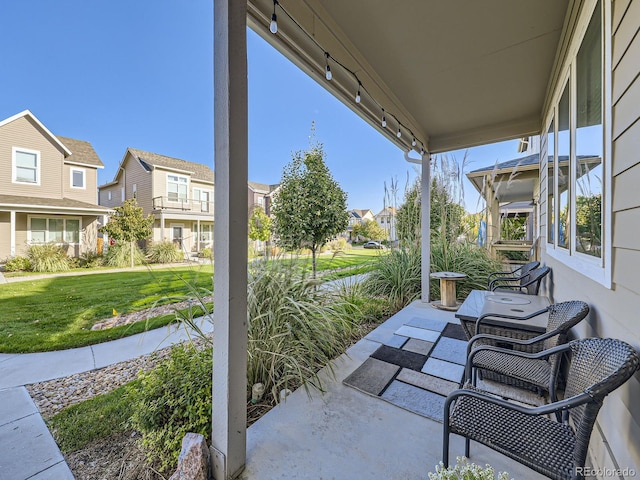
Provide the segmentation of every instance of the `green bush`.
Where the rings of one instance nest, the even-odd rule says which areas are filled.
[[[383,297],[387,299],[394,310],[398,311],[419,297],[421,293],[421,253],[419,245],[409,243],[406,247],[393,250],[388,254],[378,257],[376,267],[369,275],[363,284],[366,292],[377,297]]]
[[[293,389],[307,381],[321,389],[317,371],[342,352],[353,338],[362,315],[357,306],[341,292],[317,288],[317,283],[308,279],[295,265],[278,262],[257,262],[252,265],[249,274],[248,301],[249,326],[248,361],[248,388],[255,383],[263,383],[267,392],[271,392],[277,400],[279,390],[286,388]]]
[[[52,243],[47,243],[45,244],[31,245],[28,250],[27,255],[32,267],[32,271],[39,272],[59,272],[69,270],[70,267],[69,260],[65,251],[59,245]]]
[[[94,268],[99,267],[104,265],[104,257],[96,252],[94,251],[87,251],[80,256],[78,260],[79,267],[84,268]]]
[[[150,262],[155,263],[172,263],[184,260],[184,255],[182,251],[178,249],[174,243],[170,241],[160,241],[152,244],[147,250],[147,256]]]
[[[30,259],[26,257],[17,256],[17,257],[12,258],[6,262],[5,267],[5,271],[9,272],[26,271],[30,271],[32,267]]]
[[[449,271],[463,273],[467,275],[465,279],[457,282],[457,298],[465,298],[472,289],[487,289],[487,278],[489,273],[501,270],[499,261],[492,258],[488,250],[469,242],[451,243],[437,239],[431,243],[431,272]],[[430,298],[440,298],[440,288],[439,281],[433,279],[430,284]]]
[[[128,242],[119,241],[110,246],[104,258],[105,264],[112,267],[130,267],[130,247]],[[134,252],[134,264],[140,265],[145,263],[145,258],[143,253],[137,245],[135,245]]]
[[[209,259],[213,259],[213,253],[211,248],[207,247],[200,251],[199,256],[201,258]]]
[[[176,465],[181,448],[182,439],[187,432],[202,433],[206,438],[210,438],[212,398],[212,349],[180,345],[173,348],[169,357],[152,370],[139,375],[139,385],[129,390],[132,412],[132,425],[142,433],[142,443],[149,462],[155,465],[158,461],[160,469],[165,472]]]

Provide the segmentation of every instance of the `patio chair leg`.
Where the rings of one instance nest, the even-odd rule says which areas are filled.
[[[449,465],[449,437],[450,435],[448,422],[448,418],[445,417],[445,421],[443,427],[443,450],[442,461],[446,469]]]
[[[465,456],[466,458],[470,458],[470,439],[467,437],[465,437]]]

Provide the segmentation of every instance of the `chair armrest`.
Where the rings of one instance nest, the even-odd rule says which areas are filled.
[[[558,334],[558,329],[553,330],[526,340],[489,334],[477,334],[469,340],[467,347],[467,358],[472,350],[473,345],[476,341],[485,339],[498,341],[504,343],[510,343],[516,345],[524,345],[522,346],[530,345],[541,342]]]
[[[499,318],[521,320],[527,320],[544,313],[549,311],[549,307],[545,307],[544,309],[541,309],[534,312],[525,316],[519,316],[503,314],[491,313],[490,312],[482,315],[476,320],[476,328],[475,333],[478,334],[479,332],[479,328],[482,322],[489,317],[494,318]]]
[[[515,283],[519,285],[521,280],[520,277],[497,277],[489,282],[488,287],[489,290],[493,290],[498,285],[506,284]]]
[[[445,420],[448,424],[448,417],[450,410],[451,403],[457,398],[461,396],[469,396],[474,397],[484,402],[493,404],[528,415],[535,416],[545,415],[564,411],[589,402],[594,400],[591,396],[584,392],[566,399],[537,407],[526,407],[520,404],[513,403],[490,395],[482,391],[463,388],[452,392],[447,397],[445,401],[444,410],[446,416]]]

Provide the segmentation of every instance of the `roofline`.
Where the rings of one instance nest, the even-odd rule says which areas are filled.
[[[82,211],[94,213],[100,213],[104,214],[115,211],[113,209],[105,207],[103,209],[97,208],[87,208],[54,206],[50,205],[40,205],[18,204],[4,204],[0,203],[0,211],[7,208],[18,209],[22,209],[26,208],[39,210],[41,211],[45,209],[55,210],[70,211],[74,211],[78,212]]]
[[[81,166],[94,168],[99,169],[104,169],[104,165],[87,164],[85,163],[71,161],[65,160],[64,162],[65,164],[76,165]]]
[[[44,126],[41,121],[37,119],[34,114],[27,109],[15,115],[4,120],[0,121],[0,127],[4,126],[20,118],[28,116],[37,123],[39,127],[43,129],[46,134],[58,145],[66,152],[69,157],[72,153],[49,129]]]
[[[527,171],[539,169],[539,163],[534,164],[526,165],[516,165],[509,167],[499,169],[495,169],[495,166],[484,170],[477,170],[470,172],[466,174],[467,178],[471,179],[469,178],[484,176],[489,173],[494,174],[492,173],[499,174],[510,173],[516,168],[520,171]]]

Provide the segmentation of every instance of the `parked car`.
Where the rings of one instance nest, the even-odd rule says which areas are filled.
[[[374,241],[369,241],[363,245],[363,248],[368,249],[384,249],[385,247],[381,243]]]

